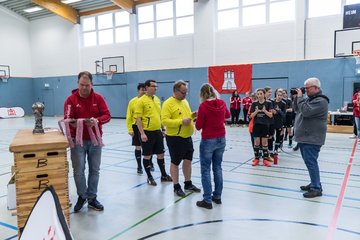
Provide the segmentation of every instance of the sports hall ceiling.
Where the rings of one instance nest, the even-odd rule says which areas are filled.
[[[152,2],[159,1],[161,0],[83,0],[71,3],[65,4],[65,0],[0,0],[0,7],[3,7],[31,21],[37,19],[47,17],[54,15],[58,15],[74,23],[79,23],[79,17],[122,8],[127,11],[131,13],[135,13],[135,9],[136,5]],[[37,6],[42,8],[42,10],[30,13],[23,11],[26,9]]]

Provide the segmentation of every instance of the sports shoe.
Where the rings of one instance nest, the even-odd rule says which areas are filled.
[[[350,139],[354,139],[358,137],[355,135],[353,135],[348,138]]]
[[[297,144],[293,149],[293,151],[298,151],[299,148]]]
[[[290,144],[289,143],[288,148],[292,148],[292,144]]]
[[[174,193],[178,196],[181,197],[185,197],[186,195],[182,189],[180,188],[178,189],[174,189]]]
[[[152,186],[157,186],[157,184],[153,178],[151,177],[147,179],[147,183]]]
[[[172,182],[172,180],[171,176],[167,175],[163,176],[161,176],[161,182]]]
[[[271,165],[268,160],[264,159],[263,162],[264,165],[268,167],[271,167]]]
[[[259,159],[254,159],[252,162],[252,166],[257,166],[259,163]]]
[[[199,208],[200,207],[207,209],[212,209],[213,205],[212,207],[212,203],[209,203],[203,200],[201,201],[197,201],[196,204]]]
[[[95,198],[93,199],[89,199],[88,204],[88,208],[91,208],[97,211],[102,211],[104,210],[104,206]]]
[[[80,211],[85,204],[86,204],[87,200],[88,199],[83,199],[83,198],[79,196],[76,204],[74,207],[74,212],[76,212]]]
[[[191,184],[190,186],[186,186],[183,188],[187,191],[196,192],[201,192],[201,189],[197,188],[195,185]]]
[[[267,161],[270,162],[274,162],[274,160],[273,156],[269,155],[267,158]]]
[[[307,185],[301,186],[300,185],[300,189],[303,191],[309,191],[310,189],[310,184]]]
[[[137,170],[137,174],[141,175],[142,173],[143,175],[143,171],[142,168],[138,168]]]
[[[215,198],[213,195],[212,197],[212,201],[216,203],[217,204],[222,204],[221,198]]]
[[[312,198],[322,196],[322,191],[320,190],[310,189],[310,190],[302,195],[306,198]]]

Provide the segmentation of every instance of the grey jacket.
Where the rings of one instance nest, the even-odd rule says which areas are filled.
[[[318,145],[324,145],[326,136],[327,126],[327,120],[329,99],[320,92],[315,95],[306,98],[302,97],[296,97],[294,101],[294,108],[296,115],[294,127],[294,131],[295,141],[301,143],[313,144]]]

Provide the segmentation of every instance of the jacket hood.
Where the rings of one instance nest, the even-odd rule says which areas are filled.
[[[79,89],[73,89],[72,92],[72,94],[77,96],[80,97],[81,97],[79,93]],[[92,95],[93,91],[93,90],[92,88],[89,96]]]
[[[330,102],[328,97],[327,96],[322,94],[322,91],[319,91],[318,93],[314,95],[309,97],[310,102],[311,101],[315,99],[316,98],[321,97],[327,100],[328,104]]]
[[[226,108],[227,108],[225,102],[223,100],[217,99],[213,99],[211,100],[206,100],[204,103],[205,106],[211,111],[216,112],[220,112],[218,111],[223,112],[225,107]]]

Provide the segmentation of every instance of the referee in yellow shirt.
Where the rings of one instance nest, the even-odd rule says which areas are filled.
[[[164,149],[163,136],[160,117],[161,112],[160,99],[156,96],[157,84],[155,80],[148,80],[145,82],[146,94],[139,98],[135,106],[135,111],[136,123],[140,132],[142,149],[143,151],[143,162],[144,168],[148,178],[147,181],[149,185],[156,186],[157,184],[151,174],[150,169],[150,159],[153,154],[157,154],[157,160],[161,174],[161,182],[170,182],[172,181],[171,177],[167,174],[165,169],[164,154]]]
[[[185,179],[184,186],[185,191],[200,192],[201,190],[192,184],[191,178],[192,162],[194,149],[191,136],[193,135],[194,129],[194,120],[196,116],[196,112],[192,113],[188,102],[185,98],[187,94],[188,88],[186,82],[179,80],[173,84],[173,95],[163,103],[161,114],[161,122],[166,128],[166,140],[171,160],[170,172],[174,185],[174,191],[178,196],[182,197],[186,196],[179,183],[179,166],[182,160],[183,160],[182,168]]]
[[[141,158],[141,139],[140,134],[138,128],[136,124],[136,118],[134,115],[134,110],[136,103],[140,97],[142,97],[145,93],[145,84],[143,83],[139,83],[137,87],[138,95],[131,99],[128,104],[126,118],[126,125],[128,130],[128,134],[132,137],[132,145],[135,146],[135,156],[137,163],[137,173],[139,174],[143,174]],[[150,161],[151,171],[154,171],[154,168],[150,158]]]

